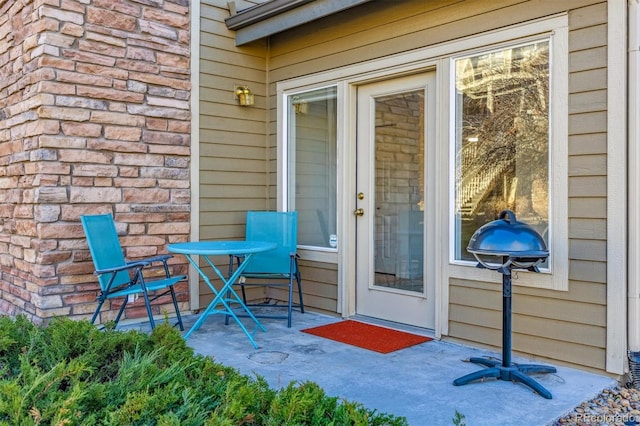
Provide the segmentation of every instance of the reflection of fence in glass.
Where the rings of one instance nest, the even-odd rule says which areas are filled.
[[[539,42],[456,60],[456,202],[458,258],[467,258],[467,253],[460,249],[465,247],[472,232],[484,223],[495,219],[498,213],[505,209],[513,210],[522,219],[545,230],[548,224],[549,198],[548,180],[549,166],[549,42]]]

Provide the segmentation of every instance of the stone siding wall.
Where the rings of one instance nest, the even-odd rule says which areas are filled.
[[[88,319],[96,308],[97,282],[79,218],[82,214],[113,213],[127,259],[165,253],[167,243],[188,240],[190,209],[190,35],[189,0],[0,0],[0,314],[27,314],[34,322],[61,315]],[[128,317],[146,317],[141,298],[128,311]],[[188,287],[185,282],[178,287],[182,308],[187,309]],[[175,271],[185,273],[188,267],[182,257],[172,259]],[[165,298],[154,307],[157,313],[174,310]],[[101,322],[113,317],[116,312],[105,306]]]

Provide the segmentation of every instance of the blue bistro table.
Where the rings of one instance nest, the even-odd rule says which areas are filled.
[[[222,314],[233,317],[247,336],[254,347],[259,348],[253,338],[253,334],[258,328],[262,331],[267,331],[245,304],[233,288],[233,285],[249,263],[253,254],[277,248],[277,243],[250,241],[202,241],[198,242],[177,243],[168,245],[167,250],[173,253],[184,255],[199,273],[214,294],[214,298],[207,307],[193,326],[185,333],[185,339],[198,329],[210,314]],[[213,262],[210,256],[227,256],[229,255],[242,255],[246,257],[228,279]],[[203,258],[221,280],[223,284],[221,289],[217,290],[212,283],[210,278],[200,267],[194,256],[199,256]],[[237,303],[255,323],[256,329],[250,333],[231,308],[230,303]]]

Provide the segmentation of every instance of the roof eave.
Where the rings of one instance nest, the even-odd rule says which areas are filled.
[[[238,30],[248,26],[254,23],[259,22],[310,2],[315,1],[316,0],[272,0],[261,4],[253,6],[237,13],[225,19],[225,23],[228,29],[233,30]]]
[[[242,45],[286,30],[339,12],[346,9],[371,1],[372,0],[272,0],[239,12],[225,20],[227,28],[236,31],[236,45]]]

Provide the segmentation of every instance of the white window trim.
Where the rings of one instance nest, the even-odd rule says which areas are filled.
[[[455,113],[455,68],[453,64],[456,59],[538,41],[550,40],[550,136],[549,191],[550,197],[549,242],[550,253],[548,267],[537,273],[518,271],[513,275],[513,283],[517,285],[566,291],[568,290],[568,106],[568,26],[561,26],[552,30],[546,36],[524,40],[516,40],[499,45],[476,49],[450,58],[449,93],[449,186],[450,190],[449,211],[449,267],[450,277],[462,279],[500,283],[503,279],[495,271],[479,269],[475,267],[478,262],[455,260],[455,223],[453,219],[455,212],[455,141],[454,121]]]
[[[278,173],[277,198],[278,209],[282,211],[288,211],[289,189],[288,184],[290,171],[288,167],[289,159],[288,141],[286,137],[289,124],[288,119],[288,106],[287,97],[329,87],[336,87],[336,99],[339,100],[342,92],[338,83],[321,82],[320,84],[294,88],[289,90],[278,90],[278,124],[277,169]],[[339,262],[338,255],[338,249],[303,245],[298,245],[298,253],[302,259],[335,264]],[[336,155],[339,160],[341,153],[341,141],[345,140],[341,133],[341,127],[344,122],[341,118],[343,107],[337,102],[337,131],[336,140],[337,146]],[[336,193],[338,236],[344,233],[340,232],[340,204],[339,195],[342,187],[341,176],[345,175],[338,170]],[[340,239],[337,246],[340,247]]]
[[[450,69],[448,58],[477,49],[481,45],[485,51],[498,44],[521,43],[549,34],[553,35],[552,71],[553,95],[551,100],[554,113],[553,138],[564,142],[552,156],[554,173],[567,180],[568,165],[568,17],[566,13],[533,20],[503,28],[369,61],[282,81],[276,83],[277,102],[278,206],[284,207],[283,189],[286,161],[284,150],[284,121],[285,92],[308,90],[332,84],[338,84],[338,184],[341,191],[338,195],[338,253],[330,253],[307,250],[302,251],[301,258],[323,262],[338,263],[338,311],[347,316],[354,311],[355,253],[355,222],[348,219],[354,208],[355,180],[349,167],[355,160],[355,101],[356,85],[428,69],[436,69],[439,86],[437,95],[441,106],[436,137],[440,142],[449,140],[449,112],[446,105],[449,100]],[[447,254],[449,249],[449,204],[436,212],[439,234],[435,238],[442,243],[442,254],[436,254],[436,299],[436,335],[448,334],[448,287],[450,278],[460,278],[478,281],[499,282],[498,274],[469,266],[451,265]],[[553,274],[519,274],[514,284],[562,290],[568,288],[568,189],[564,187],[553,192],[561,202],[554,201],[550,219],[554,222],[554,246],[552,255]],[[437,199],[445,201],[450,194],[448,170],[449,151],[438,147],[438,176]],[[563,57],[555,59],[562,51]]]

